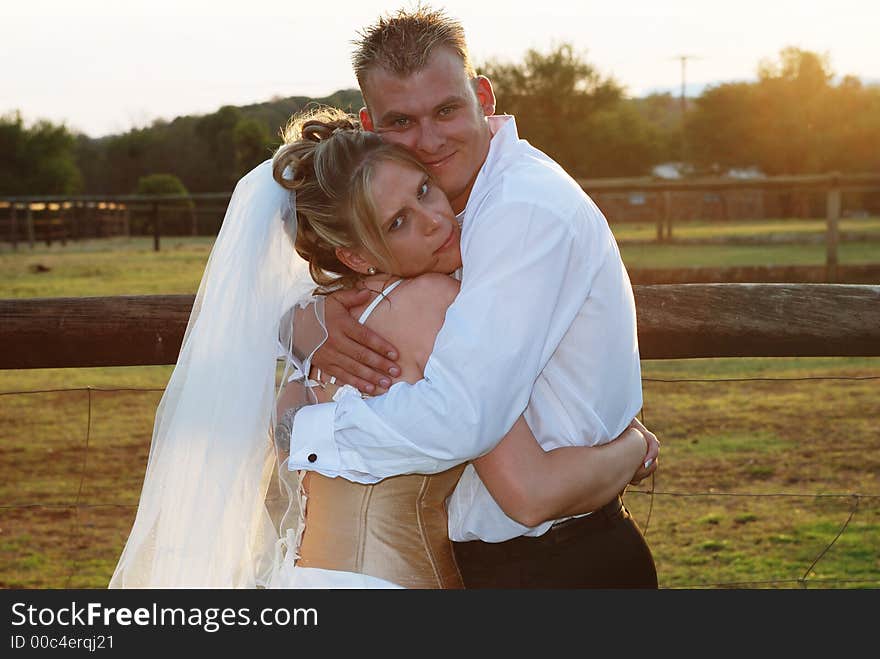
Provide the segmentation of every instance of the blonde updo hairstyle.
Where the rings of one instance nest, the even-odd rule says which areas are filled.
[[[297,224],[295,249],[309,264],[311,276],[322,291],[353,287],[364,275],[351,269],[337,257],[336,248],[364,249],[372,256],[381,271],[393,273],[396,264],[383,233],[371,190],[372,175],[377,164],[387,161],[397,161],[425,171],[421,163],[402,147],[386,143],[375,133],[363,130],[353,116],[334,108],[323,107],[294,116],[282,133],[284,143],[275,153],[273,159],[273,176],[280,185],[294,192]]]

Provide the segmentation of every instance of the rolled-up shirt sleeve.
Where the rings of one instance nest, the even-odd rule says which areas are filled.
[[[589,295],[593,275],[612,251],[613,238],[602,215],[592,204],[577,204],[571,211],[575,218],[563,216],[557,207],[521,201],[507,201],[482,212],[462,238],[464,275],[460,292],[448,310],[421,382],[395,384],[385,395],[364,399],[354,395],[342,396],[338,401],[300,409],[295,419],[289,468],[306,469],[368,483],[402,473],[435,473],[487,453],[498,443],[525,409],[535,381]]]

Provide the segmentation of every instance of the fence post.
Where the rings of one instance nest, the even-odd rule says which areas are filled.
[[[830,176],[830,186],[827,193],[827,205],[826,258],[826,275],[825,279],[827,283],[837,283],[838,249],[838,241],[839,237],[838,224],[841,211],[841,192],[839,174],[835,173]]]
[[[59,217],[61,221],[61,236],[62,246],[66,246],[68,238],[71,233],[69,229],[69,222],[70,214],[65,206],[65,203],[62,199],[59,203]]]
[[[153,202],[153,209],[152,213],[154,241],[154,251],[160,251],[160,206],[159,202]]]
[[[35,238],[34,224],[33,217],[33,213],[30,202],[26,202],[26,224],[29,246],[32,250],[34,248]]]
[[[196,204],[194,200],[190,199],[187,203],[188,203],[190,215],[191,225],[191,236],[198,236],[198,213]]]
[[[728,199],[727,192],[723,189],[719,189],[717,193],[719,200],[721,211],[721,220],[725,222],[729,220],[729,216]]]
[[[78,241],[82,239],[82,229],[81,206],[81,202],[77,201],[73,201],[71,207],[72,232],[74,239]]]
[[[18,234],[17,219],[17,204],[14,200],[10,205],[11,212],[10,216],[11,238],[12,247],[13,251],[17,251]]]
[[[673,237],[673,224],[672,201],[672,193],[669,191],[664,191],[665,225],[666,223],[666,240],[671,242]]]
[[[44,240],[47,247],[50,247],[54,239],[53,227],[50,207],[50,203],[48,200],[45,204],[43,215],[44,235]]]
[[[130,208],[127,202],[122,205],[123,207],[123,228],[124,234],[126,238],[131,238],[130,219]]]
[[[667,222],[670,214],[670,203],[669,194],[666,190],[661,193],[661,212],[657,220],[657,233],[656,238],[658,243],[663,242],[664,236],[664,226]]]

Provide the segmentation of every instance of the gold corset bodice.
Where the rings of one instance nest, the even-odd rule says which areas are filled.
[[[392,477],[371,485],[358,484],[341,478],[328,478],[315,472],[308,473],[303,481],[307,497],[305,528],[296,565],[361,573],[387,580],[408,588],[464,588],[448,536],[445,500],[454,488],[464,468],[462,465],[438,474],[428,475],[415,474]]]

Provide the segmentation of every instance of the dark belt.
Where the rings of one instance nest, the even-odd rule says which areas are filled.
[[[535,539],[545,538],[552,543],[565,542],[570,538],[594,530],[608,528],[617,521],[624,518],[625,510],[620,495],[605,505],[588,515],[568,519],[554,524],[547,533]]]
[[[554,524],[545,534],[536,537],[520,536],[500,543],[490,543],[475,541],[454,543],[457,556],[462,560],[491,561],[497,556],[503,555],[508,556],[527,555],[544,547],[565,543],[574,538],[609,529],[621,520],[625,519],[628,513],[618,495],[610,502],[588,515],[570,518]]]

